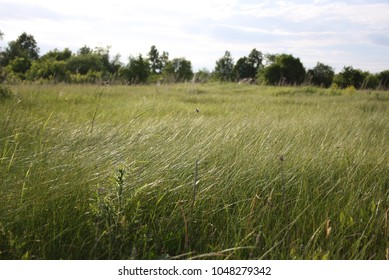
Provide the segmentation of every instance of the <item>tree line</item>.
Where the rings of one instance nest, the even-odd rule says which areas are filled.
[[[87,46],[83,46],[74,54],[68,47],[62,50],[54,49],[41,56],[39,54],[40,50],[34,36],[23,32],[16,40],[9,42],[7,47],[0,51],[0,82],[39,81],[77,83],[95,83],[105,81],[127,84],[139,84],[163,82],[177,82],[192,81],[196,82],[221,81],[253,83],[253,82],[268,85],[314,85],[324,87],[336,86],[342,88],[352,86],[358,89],[389,89],[389,70],[378,73],[372,73],[351,67],[346,65],[337,75],[332,67],[320,62],[313,68],[306,70],[299,58],[289,54],[266,54],[254,49],[246,56],[239,58],[236,63],[228,50],[216,61],[214,70],[210,73],[206,68],[193,73],[192,62],[183,57],[170,59],[167,51],[160,53],[154,44],[145,57],[141,53],[136,56],[130,56],[127,63],[122,63],[119,55],[110,56],[110,47],[97,47],[93,49]],[[0,30],[0,39],[4,36]]]

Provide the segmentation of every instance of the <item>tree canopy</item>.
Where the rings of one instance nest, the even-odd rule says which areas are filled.
[[[217,60],[214,72],[216,78],[222,81],[229,81],[233,80],[234,72],[233,73],[234,67],[234,61],[229,51],[225,51],[225,52],[224,56]]]
[[[328,87],[332,84],[335,73],[333,68],[332,67],[319,62],[318,62],[316,66],[312,69],[308,70],[307,75],[309,80],[310,79],[312,83],[312,84],[323,87]]]
[[[191,80],[195,82],[214,81],[231,82],[247,79],[268,85],[294,85],[309,84],[324,87],[330,87],[333,83],[342,88],[350,86],[357,88],[371,88],[389,89],[389,70],[374,74],[347,65],[337,75],[331,66],[318,62],[315,67],[306,71],[300,59],[290,54],[264,54],[256,49],[252,49],[248,55],[237,58],[236,63],[230,51],[226,50],[223,56],[216,60],[214,70],[201,69],[194,73],[191,61],[183,57],[169,59],[169,53],[165,51],[160,52],[154,44],[145,55],[130,56],[127,63],[122,63],[119,54],[110,55],[110,46],[92,48],[86,45],[73,52],[68,48],[51,50],[40,56],[40,50],[34,36],[23,32],[16,40],[10,41],[6,47],[0,50],[0,81],[6,81],[15,82],[24,80],[35,81],[48,81],[77,83],[109,81],[119,83],[133,84],[142,83],[154,83],[158,81],[173,82],[182,82]],[[0,31],[0,40],[5,34]]]
[[[287,54],[280,54],[275,56],[275,60],[269,65],[263,68],[260,72],[260,77],[262,81],[266,84],[271,85],[298,85],[302,84],[305,80],[305,76],[306,72],[304,67],[299,58],[296,58],[291,55]]]

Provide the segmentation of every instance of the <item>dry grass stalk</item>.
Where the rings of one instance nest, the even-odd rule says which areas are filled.
[[[332,228],[330,225],[330,220],[328,217],[326,221],[325,230],[326,238],[329,238]]]
[[[184,222],[185,237],[184,246],[184,247],[186,251],[189,247],[189,234],[188,221],[187,219],[182,205],[183,201],[180,201],[178,202],[180,209]]]
[[[198,178],[198,158],[195,163],[194,179],[193,190],[193,194],[192,203],[191,212],[193,215],[194,206],[196,198],[197,188],[198,180],[197,176]]]

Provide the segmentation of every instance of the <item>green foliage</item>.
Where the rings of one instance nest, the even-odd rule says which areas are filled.
[[[384,71],[380,72],[377,76],[379,80],[379,88],[382,89],[389,89],[389,70]]]
[[[194,77],[194,82],[225,81],[238,81],[242,79],[258,79],[263,85],[300,85],[305,82],[314,85],[329,88],[334,82],[341,90],[351,85],[357,89],[381,89],[385,90],[389,88],[389,70],[374,74],[347,66],[336,76],[333,68],[320,62],[306,73],[300,59],[287,54],[263,54],[254,48],[248,56],[240,57],[235,64],[230,52],[226,51],[223,57],[217,60],[214,71],[210,74],[201,70],[194,76],[191,61],[181,58],[169,59],[169,53],[164,51],[161,55],[154,44],[145,58],[141,55],[135,57],[131,55],[126,66],[120,60],[120,55],[110,56],[110,46],[91,48],[85,45],[75,53],[67,48],[62,50],[54,49],[39,57],[39,48],[33,36],[24,32],[14,41],[9,42],[7,47],[0,52],[0,82],[18,83],[24,81],[86,83],[100,83],[104,81],[132,84],[167,82],[181,82],[190,80]],[[4,36],[0,30],[0,39]],[[340,93],[336,89],[333,93]]]
[[[192,79],[193,75],[192,66],[190,61],[185,59],[186,58],[174,58],[174,59],[168,62],[164,68],[162,74],[164,78],[164,80],[168,81],[177,82],[183,82]]]
[[[194,79],[193,77],[194,82],[201,83],[205,83],[211,80],[212,78],[212,73],[210,73],[207,69],[203,68],[204,69],[201,69],[194,74]]]
[[[0,101],[2,101],[6,99],[8,99],[12,97],[12,92],[10,88],[2,84],[0,84]]]
[[[89,47],[85,45],[78,50],[78,55],[80,55],[80,56],[93,54],[93,50]]]
[[[301,63],[299,58],[295,58],[291,55],[285,54],[275,55],[274,63],[272,63],[260,71],[259,75],[262,82],[268,85],[299,85],[303,83],[305,79],[305,69]]]
[[[28,58],[22,57],[16,57],[16,58],[11,61],[10,61],[9,65],[10,69],[22,79],[26,78],[24,74],[30,69],[32,62]]]
[[[61,60],[56,60],[53,58],[45,57],[47,58],[42,58],[33,62],[32,65],[27,74],[27,78],[30,80],[35,80],[44,79],[57,82],[65,82],[69,81],[70,74],[67,70],[67,65],[65,61]]]
[[[377,75],[371,74],[367,72],[365,73],[364,74],[364,79],[362,87],[364,89],[376,89],[379,85],[379,79]]]
[[[281,66],[276,63],[272,63],[264,68],[258,73],[259,75],[259,79],[262,84],[269,85],[280,85],[282,81],[281,76]]]
[[[80,73],[72,74],[69,75],[70,82],[75,83],[95,83],[102,82],[102,73],[99,71],[93,71],[89,70],[85,75],[81,75]]]
[[[145,83],[150,75],[150,65],[147,59],[144,59],[142,55],[140,54],[136,57],[129,57],[129,61],[126,67],[122,68],[120,74],[120,76],[126,80],[131,84],[134,84]]]
[[[23,64],[17,67],[17,73],[23,73],[27,72],[28,68],[33,60],[39,59],[39,49],[35,40],[33,36],[26,33],[23,33],[14,41],[9,42],[8,46],[1,54],[0,59],[0,65],[6,66],[11,63],[16,64]],[[21,62],[23,59],[23,63]]]
[[[216,64],[214,72],[215,77],[221,81],[233,81],[234,79],[234,62],[230,52],[226,51],[223,57],[216,61]]]
[[[57,49],[52,50],[40,57],[40,60],[50,60],[61,61],[65,61],[69,59],[72,55],[72,51],[67,48],[65,48],[65,49],[61,51]]]
[[[263,65],[262,64],[263,56],[262,58],[262,53],[258,51],[254,48],[249,55],[248,57],[239,58],[234,67],[234,71],[235,75],[237,78],[237,80],[248,78],[250,78],[254,79],[257,75],[258,71],[260,70]]]
[[[91,53],[87,53],[89,54],[82,54],[74,56],[73,56],[68,60],[66,64],[67,66],[67,70],[71,72],[72,73],[78,74],[85,75],[90,71],[102,71],[103,69],[103,63],[98,55]]]
[[[335,83],[341,88],[346,88],[349,86],[353,86],[357,89],[361,88],[363,84],[364,80],[364,76],[362,71],[358,69],[355,69],[351,66],[347,66],[349,67],[344,67],[343,70],[334,77],[334,83]]]
[[[307,74],[308,78],[311,82],[313,84],[317,86],[326,87],[326,88],[330,87],[333,82],[333,80],[335,73],[333,68],[332,67],[319,62],[318,62],[316,66],[312,69],[308,70]]]
[[[156,45],[152,45],[150,50],[148,54],[148,60],[150,64],[151,72],[153,74],[160,74],[162,71],[163,67],[162,58],[161,58],[157,49],[155,46]]]

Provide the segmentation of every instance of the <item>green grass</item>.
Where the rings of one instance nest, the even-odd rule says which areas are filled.
[[[11,87],[15,97],[0,101],[0,202],[0,259],[157,259],[162,258],[253,259],[388,259],[389,157],[389,93],[337,90],[306,87],[268,87],[228,84],[140,86],[109,86],[102,91],[102,86],[58,85],[17,85]]]

